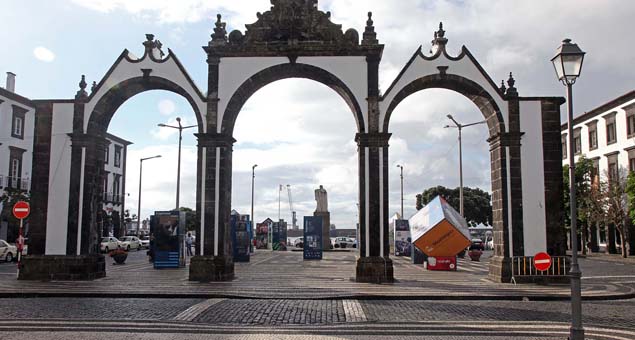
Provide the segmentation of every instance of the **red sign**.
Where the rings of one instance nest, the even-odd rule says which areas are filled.
[[[27,217],[29,215],[30,211],[30,204],[24,201],[19,201],[14,205],[13,210],[13,215],[18,219],[23,219]]]
[[[547,270],[551,267],[552,261],[550,255],[544,252],[540,252],[535,255],[533,260],[535,268],[539,271],[543,271]]]
[[[456,256],[448,257],[444,257],[438,256],[436,257],[428,257],[427,270],[448,271],[456,271],[457,269]]]

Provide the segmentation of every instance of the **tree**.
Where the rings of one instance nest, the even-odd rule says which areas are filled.
[[[13,216],[12,209],[15,203],[19,201],[23,201],[30,202],[30,193],[22,190],[9,187],[6,187],[5,190],[0,197],[0,200],[2,208],[0,211],[0,222],[4,221],[8,222],[9,227],[8,230],[7,241],[12,242],[18,236],[18,232],[19,226],[20,221]],[[25,223],[28,219],[28,216],[25,220]]]
[[[186,207],[182,207],[178,210],[186,212],[186,231],[193,231],[197,228],[199,221],[197,217],[196,211],[195,211],[190,208]]]
[[[589,228],[591,225],[589,219],[589,214],[593,214],[597,211],[590,211],[594,206],[594,202],[589,201],[591,189],[593,166],[593,162],[582,155],[575,163],[575,181],[576,205],[577,225],[581,227],[579,228],[581,235],[582,254],[586,254],[586,245],[588,240]],[[564,188],[563,193],[564,197],[565,225],[571,227],[570,215],[569,166],[565,165],[563,168],[563,182]]]
[[[620,242],[622,257],[626,258],[628,254],[626,247],[628,236],[628,229],[625,222],[628,215],[628,208],[629,206],[627,192],[627,177],[626,172],[623,168],[619,168],[615,174],[606,173],[606,177],[608,178],[608,183],[605,187],[603,201],[605,205],[606,220],[614,225],[620,236]]]
[[[464,217],[472,227],[480,223],[488,225],[492,225],[492,211],[491,198],[490,194],[478,188],[474,188],[464,187]],[[417,195],[416,208],[419,210],[437,196],[441,196],[454,208],[458,211],[460,206],[460,188],[449,189],[443,186],[437,186],[426,189],[422,194]]]

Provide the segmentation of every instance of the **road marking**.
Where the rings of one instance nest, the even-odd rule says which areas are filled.
[[[225,300],[226,299],[209,299],[197,304],[190,307],[173,318],[173,320],[184,321],[192,321],[198,316],[214,305]]]
[[[347,322],[368,322],[367,318],[358,300],[344,300],[342,301],[345,314],[345,318]]]

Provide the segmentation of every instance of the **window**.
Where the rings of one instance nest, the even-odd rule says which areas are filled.
[[[12,188],[19,189],[21,188],[22,172],[22,163],[23,155],[26,150],[11,146],[9,146],[9,162],[8,177],[7,186]]]
[[[618,155],[616,152],[615,154],[607,155],[608,159],[608,179],[609,183],[612,182],[618,178],[618,161],[617,157]]]
[[[574,154],[576,155],[581,154],[582,150],[581,143],[581,128],[578,128],[574,130]]]
[[[588,132],[589,150],[593,150],[597,149],[598,145],[597,134],[597,120],[592,121],[586,124],[588,128]]]
[[[604,116],[604,117],[606,124],[606,139],[607,145],[611,144],[616,143],[616,123],[615,118],[616,112],[612,112],[608,114]]]
[[[112,189],[113,194],[113,200],[115,203],[119,202],[120,186],[120,175],[113,174],[113,191]]]
[[[630,112],[630,114],[627,114],[626,118],[627,132],[627,137],[630,138],[634,136],[635,136],[635,112]]]
[[[25,115],[28,110],[18,106],[14,105],[13,106],[12,126],[11,129],[11,136],[15,138],[24,139],[24,133]]]
[[[563,134],[561,138],[562,150],[562,159],[567,159],[567,135],[565,134]]]
[[[106,146],[104,152],[105,156],[104,157],[104,163],[107,164],[108,164],[109,160],[109,153],[110,147],[108,146]]]
[[[118,145],[115,145],[114,164],[115,167],[121,167],[121,153],[122,147]]]
[[[631,147],[624,150],[628,152],[628,166],[629,172],[635,172],[635,147]]]
[[[103,178],[103,186],[104,200],[107,200],[106,195],[106,194],[108,191],[108,178],[109,174],[110,173],[106,172]]]

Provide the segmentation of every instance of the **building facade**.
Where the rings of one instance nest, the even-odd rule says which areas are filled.
[[[600,180],[608,181],[612,178],[635,171],[635,91],[631,91],[575,118],[573,122],[574,152],[576,160],[583,156],[593,161],[593,180]],[[606,252],[617,253],[616,244],[619,244],[619,235],[613,227],[609,226],[605,227],[591,227],[590,241],[592,250],[598,251],[599,246],[605,247]],[[563,166],[569,164],[568,155],[568,142],[567,123],[561,125],[562,153]],[[635,237],[631,237],[630,252],[635,251],[635,247],[632,242]]]
[[[7,72],[6,84],[4,88],[0,87],[0,195],[14,193],[31,193],[31,188],[34,132],[35,126],[35,102],[15,92],[16,77],[15,73]],[[111,134],[107,134],[108,145],[105,154],[104,166],[106,175],[104,178],[102,207],[103,211],[103,227],[102,231],[103,235],[113,234],[117,236],[122,236],[126,232],[121,228],[125,209],[125,181],[127,146],[132,143]],[[7,239],[11,243],[16,236],[7,225],[6,216],[11,210],[7,207],[1,210],[3,226],[0,230],[0,239]],[[61,176],[61,174],[51,173],[52,177]]]

